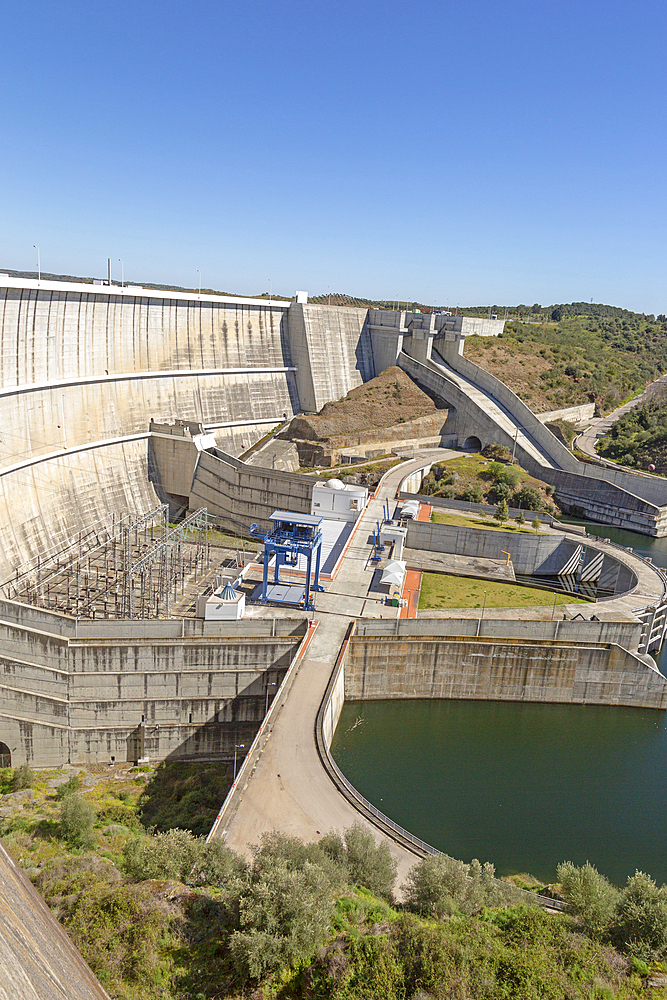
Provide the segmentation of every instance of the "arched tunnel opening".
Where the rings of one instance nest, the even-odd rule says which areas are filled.
[[[480,440],[477,436],[471,435],[466,438],[463,446],[465,450],[474,451],[481,451],[482,445]]]

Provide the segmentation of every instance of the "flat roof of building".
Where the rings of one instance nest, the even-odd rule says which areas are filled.
[[[283,521],[298,525],[310,526],[315,527],[319,526],[323,519],[322,516],[314,515],[302,514],[286,511],[275,511],[269,518],[270,521]]]

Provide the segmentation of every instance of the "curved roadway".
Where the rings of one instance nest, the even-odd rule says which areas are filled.
[[[361,519],[335,579],[324,593],[317,596],[318,611],[312,614],[318,625],[306,655],[300,663],[290,691],[275,719],[272,731],[240,802],[223,829],[214,828],[214,835],[223,836],[230,847],[243,853],[265,833],[277,829],[311,842],[332,829],[343,830],[361,821],[379,842],[383,835],[339,792],[321,763],[315,740],[315,720],[350,621],[357,617],[387,617],[388,608],[369,593],[375,566],[369,561],[370,549],[368,538],[377,522],[382,520],[384,499],[392,501],[402,480],[410,473],[434,461],[461,454],[437,449],[391,470],[386,474]],[[389,839],[389,846],[398,863],[398,887],[419,857]]]

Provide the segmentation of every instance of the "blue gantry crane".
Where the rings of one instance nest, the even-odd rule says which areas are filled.
[[[323,518],[315,515],[297,514],[285,511],[275,511],[269,518],[274,527],[268,532],[262,532],[256,523],[251,525],[251,535],[264,541],[264,557],[261,602],[282,600],[274,594],[269,596],[269,564],[271,555],[275,553],[274,577],[273,586],[280,585],[280,566],[296,567],[299,555],[303,555],[307,561],[305,588],[302,599],[299,603],[305,610],[316,610],[310,593],[325,590],[319,583],[322,539],[321,525]],[[282,603],[296,603],[288,600]]]

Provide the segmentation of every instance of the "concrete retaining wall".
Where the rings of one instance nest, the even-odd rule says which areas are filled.
[[[255,522],[265,530],[269,527],[268,517],[277,509],[309,514],[313,487],[316,481],[314,477],[293,474],[246,465],[230,456],[219,452],[213,455],[203,451],[198,458],[189,500],[191,510],[204,506],[222,527],[248,533],[251,524]]]
[[[331,745],[345,700],[345,674],[342,660],[337,666],[334,681],[324,707],[322,718],[322,731],[327,748]]]
[[[591,419],[593,418],[595,411],[595,403],[587,403],[574,406],[546,412],[540,413],[536,415],[542,423],[552,420],[562,419],[571,422],[576,423]]]
[[[12,762],[51,767],[61,763],[99,763],[147,756],[156,759],[197,756],[230,758],[236,741],[250,745],[264,714],[268,685],[280,683],[306,632],[306,619],[278,623],[262,622],[215,623],[147,622],[92,622],[84,625],[18,605],[2,602],[0,626],[0,740],[12,749]]]
[[[586,546],[585,566],[590,562],[596,549],[586,538],[580,542],[550,534],[546,535],[485,530],[452,525],[413,521],[408,523],[407,546],[412,548],[494,559],[503,559],[503,553],[509,552],[516,572],[523,574],[549,576],[557,575],[576,552],[580,544]],[[605,552],[599,586],[616,594],[626,593],[637,586],[637,577],[630,568],[609,554]]]
[[[539,643],[518,640],[417,637],[380,637],[354,636],[350,642],[345,663],[345,700],[366,700],[408,698],[443,698],[618,705],[663,709],[667,706],[667,679],[637,656],[616,645],[588,645],[543,641]]]

